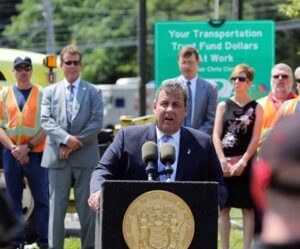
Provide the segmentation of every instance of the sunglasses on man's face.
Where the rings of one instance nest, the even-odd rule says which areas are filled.
[[[24,71],[28,72],[32,70],[32,67],[28,65],[29,66],[17,66],[13,68],[18,72]]]
[[[272,77],[275,79],[280,79],[278,78],[287,79],[289,78],[289,75],[284,74],[280,74],[278,75],[273,75]]]
[[[64,61],[63,63],[68,66],[71,66],[73,63],[74,66],[78,66],[80,63],[80,61]]]
[[[299,83],[300,83],[300,77],[299,79],[295,79],[296,82]]]
[[[231,79],[230,77],[231,81],[235,82],[237,80],[241,82],[244,82],[248,79],[245,77],[239,76],[241,77],[231,77]]]

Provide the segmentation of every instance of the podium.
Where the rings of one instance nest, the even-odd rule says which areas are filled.
[[[113,248],[124,249],[128,248],[133,249],[182,249],[186,248],[193,249],[217,249],[218,217],[218,183],[214,182],[169,182],[143,181],[128,181],[111,180],[103,182],[101,197],[101,208],[96,220],[96,239],[95,248],[100,249],[109,249]]]

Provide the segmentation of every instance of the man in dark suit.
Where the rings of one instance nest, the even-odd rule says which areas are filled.
[[[218,87],[216,83],[209,81],[203,79],[198,76],[198,72],[200,60],[199,55],[195,47],[191,46],[185,46],[179,53],[178,63],[181,74],[177,79],[184,83],[187,87],[188,91],[188,95],[191,99],[191,102],[188,101],[188,112],[185,120],[184,125],[204,132],[210,135],[212,134],[218,97]]]
[[[88,201],[90,206],[93,210],[98,211],[100,207],[99,199],[100,199],[101,184],[107,179],[146,180],[147,176],[145,170],[146,166],[142,159],[141,150],[143,144],[148,141],[154,141],[160,148],[164,135],[171,136],[168,142],[174,145],[176,152],[176,160],[172,166],[174,170],[171,179],[177,181],[215,181],[219,183],[219,205],[223,207],[227,195],[227,191],[224,183],[223,174],[218,160],[215,153],[210,136],[204,133],[191,128],[181,127],[187,112],[187,90],[183,84],[175,80],[167,80],[159,88],[153,109],[156,119],[155,123],[145,125],[126,127],[121,129],[115,137],[113,142],[106,151],[92,175],[90,186],[91,195]]]
[[[85,81],[80,78],[80,73],[82,66],[81,57],[81,53],[77,47],[73,46],[66,46],[60,53],[61,67],[64,72],[65,77],[63,81],[54,84],[45,89],[42,101],[41,118],[42,126],[48,135],[42,161],[42,166],[48,168],[49,172],[50,207],[49,230],[49,247],[59,249],[63,248],[64,240],[64,221],[69,201],[70,189],[74,185],[75,204],[79,217],[81,229],[81,248],[86,249],[94,248],[94,238],[95,214],[90,209],[86,201],[89,196],[89,187],[90,175],[100,159],[99,153],[97,136],[101,129],[103,116],[102,97],[101,92],[97,92],[96,88],[91,84]]]

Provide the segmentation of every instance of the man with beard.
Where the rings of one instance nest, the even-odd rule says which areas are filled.
[[[34,210],[36,230],[38,238],[37,242],[40,248],[48,248],[48,230],[49,208],[48,175],[47,169],[41,167],[41,160],[44,147],[46,134],[41,127],[40,118],[42,94],[41,88],[31,83],[32,67],[32,63],[30,57],[17,57],[14,61],[14,67],[13,71],[17,81],[15,85],[2,90],[0,97],[0,141],[3,145],[3,164],[6,182],[6,189],[9,197],[12,203],[12,211],[22,219],[23,212],[22,207],[23,180],[24,176],[28,179],[35,205]],[[25,243],[24,228],[16,235],[11,238],[11,248],[23,248]]]

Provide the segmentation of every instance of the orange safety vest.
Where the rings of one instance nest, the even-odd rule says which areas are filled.
[[[262,129],[258,147],[258,152],[261,148],[261,147],[265,140],[269,135],[280,114],[282,111],[283,107],[286,102],[296,103],[292,100],[298,99],[295,95],[295,97],[285,101],[280,107],[277,111],[276,109],[273,102],[269,97],[269,95],[262,98],[257,101],[263,108],[264,111]],[[290,106],[289,104],[288,112],[292,112],[295,108],[295,104],[291,104]]]
[[[260,147],[268,135],[272,128],[273,120],[276,115],[277,111],[275,108],[274,103],[269,98],[269,96],[265,96],[257,101],[262,107],[264,111],[263,118],[262,129],[259,144]]]
[[[298,113],[300,109],[300,97],[297,97],[297,98],[290,100],[284,102],[281,107],[279,111],[279,115],[278,118],[282,117],[283,116],[288,116],[294,114],[296,112]]]
[[[40,87],[34,85],[27,99],[22,111],[20,111],[16,98],[13,91],[13,87],[7,88],[1,91],[0,106],[0,124],[2,128],[6,131],[6,133],[15,145],[19,145],[28,143],[37,133],[41,128],[40,116],[41,108],[42,93]],[[45,140],[39,144],[35,146],[32,150],[34,152],[39,152],[43,151],[45,144]]]

